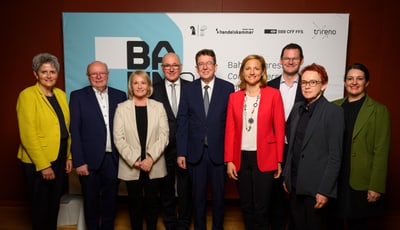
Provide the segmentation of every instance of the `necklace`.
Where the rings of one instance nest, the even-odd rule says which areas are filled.
[[[250,113],[250,117],[248,119],[247,116],[247,99],[248,97],[246,93],[244,103],[245,124],[246,128],[245,126],[246,131],[250,132],[252,125],[254,122],[253,116],[254,112],[258,105],[259,97],[260,99],[260,94],[258,94],[256,100],[253,104],[253,105],[252,109]]]

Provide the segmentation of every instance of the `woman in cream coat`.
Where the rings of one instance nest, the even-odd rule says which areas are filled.
[[[148,98],[152,93],[153,90],[150,79],[146,72],[142,71],[136,71],[129,76],[128,89],[129,99],[118,105],[114,119],[114,142],[120,154],[118,178],[126,182],[128,193],[128,203],[130,216],[130,220],[132,229],[142,229],[143,221],[143,217],[146,217],[147,230],[157,230],[157,220],[159,212],[159,195],[161,178],[165,177],[167,173],[164,155],[164,150],[168,143],[169,138],[168,135],[169,131],[166,113],[162,104],[154,100]]]

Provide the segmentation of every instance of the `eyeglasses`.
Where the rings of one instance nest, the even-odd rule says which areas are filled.
[[[178,64],[162,64],[162,66],[161,64],[162,68],[167,69],[174,68],[172,69],[177,69],[182,65]]]
[[[207,62],[201,62],[197,63],[197,66],[200,67],[206,66],[209,67],[215,64],[213,63],[215,62],[209,61]]]
[[[110,73],[106,72],[99,72],[95,73],[89,73],[88,75],[93,78],[98,77],[96,76],[104,77],[108,75]]]
[[[316,85],[321,83],[321,81],[314,80],[306,81],[302,80],[301,82],[301,86],[304,87],[306,87],[308,85],[311,87],[315,87]]]
[[[300,57],[291,58],[287,57],[283,57],[282,60],[285,62],[291,62],[289,61],[293,62],[296,62],[300,61]]]

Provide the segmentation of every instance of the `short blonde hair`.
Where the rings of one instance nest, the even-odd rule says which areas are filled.
[[[149,87],[148,86],[147,95],[145,96],[149,97],[152,95],[153,91],[153,87],[151,83],[150,77],[149,76],[146,72],[141,70],[138,70],[134,72],[129,76],[128,85],[128,95],[130,99],[132,99],[134,95],[132,87],[132,83],[134,76],[139,76],[143,77],[146,81]]]

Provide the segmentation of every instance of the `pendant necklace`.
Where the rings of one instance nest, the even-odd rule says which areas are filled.
[[[254,122],[253,116],[254,112],[258,105],[259,97],[260,99],[260,94],[258,94],[258,95],[255,102],[253,104],[252,109],[250,113],[250,117],[248,119],[247,117],[247,93],[245,96],[244,104],[245,122],[245,126],[246,131],[250,132],[252,125]]]

